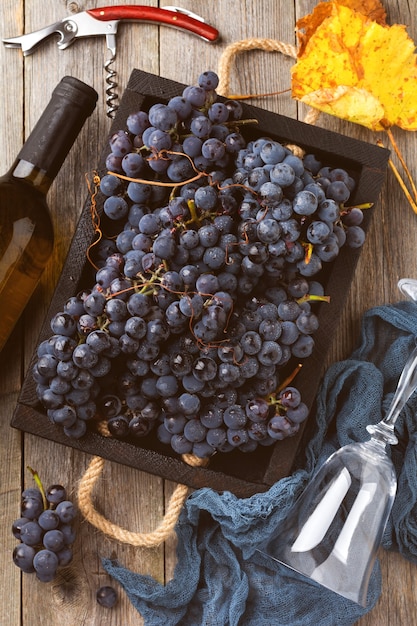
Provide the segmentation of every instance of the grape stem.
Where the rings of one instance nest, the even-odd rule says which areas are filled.
[[[344,207],[342,212],[341,213],[342,216],[349,214],[352,209],[358,209],[362,210],[366,209],[371,208],[374,206],[374,202],[365,202],[367,203],[357,204],[352,206],[346,207]]]
[[[96,240],[88,247],[86,254],[88,260],[94,269],[98,270],[99,269],[92,259],[90,253],[92,248],[97,245],[102,238],[103,235],[100,226],[100,217],[97,210],[96,201],[96,197],[99,191],[100,179],[98,173],[94,170],[93,175],[94,192],[92,189],[90,181],[86,173],[86,181],[91,200],[91,219],[94,230],[97,236]]]
[[[281,415],[280,411],[286,413],[287,409],[286,408],[277,397],[283,389],[291,385],[291,384],[301,369],[303,364],[299,363],[296,367],[282,383],[278,387],[275,392],[269,395],[266,400],[269,406],[274,406],[277,414]]]
[[[46,494],[41,480],[37,471],[33,469],[29,466],[27,466],[27,468],[31,473],[34,479],[34,480],[40,491],[42,498],[44,510],[48,509],[48,505],[46,497]]]
[[[291,384],[301,369],[303,364],[299,363],[296,367],[289,375],[279,386],[276,392],[277,393],[278,393]]]
[[[330,296],[324,296],[312,294],[307,294],[297,299],[296,301],[298,304],[302,304],[306,302],[315,301],[325,302],[329,303],[330,301]]]
[[[313,245],[310,243],[306,243],[302,245],[304,245],[305,253],[305,262],[306,264],[310,263],[313,251]]]
[[[151,185],[165,187],[174,187],[183,186],[191,182],[198,180],[207,175],[202,172],[195,176],[185,181],[177,182],[167,182],[153,181],[144,179],[128,177],[118,173],[110,171],[107,171],[108,174],[129,182],[134,182]]]

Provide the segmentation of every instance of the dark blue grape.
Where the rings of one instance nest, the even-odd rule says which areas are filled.
[[[31,546],[22,543],[14,548],[13,553],[13,561],[23,572],[28,573],[34,573],[35,569],[33,563],[34,558],[36,554],[35,549]]]
[[[173,129],[177,123],[178,119],[175,109],[164,104],[158,103],[158,104],[151,106],[148,112],[149,121],[152,126],[163,131],[169,131]]]
[[[352,225],[347,227],[346,234],[346,242],[349,247],[354,248],[358,248],[362,247],[366,236],[364,231],[361,227],[356,225]]]
[[[151,422],[145,418],[141,416],[134,416],[129,422],[128,430],[131,435],[138,438],[144,437],[149,434],[152,428]]]
[[[59,425],[68,427],[74,425],[77,419],[77,414],[74,408],[68,405],[65,405],[56,409],[50,409],[48,412],[48,416],[52,422]]]
[[[202,424],[200,420],[196,418],[197,419],[191,419],[186,422],[184,426],[184,435],[187,440],[193,443],[199,442],[204,440],[206,436],[207,431],[206,427]]]
[[[35,546],[40,543],[43,535],[43,530],[38,523],[38,522],[32,519],[24,525],[22,526],[20,534],[20,540],[25,544],[29,546]],[[25,513],[26,517],[27,515],[26,511]]]
[[[60,530],[55,528],[55,529],[48,530],[44,533],[42,541],[45,548],[54,552],[58,552],[64,548],[65,544],[64,535]]]
[[[137,135],[141,135],[145,129],[149,127],[150,125],[149,119],[147,113],[144,111],[139,111],[134,113],[129,114],[128,119],[127,117],[126,124],[128,129],[132,134]]]
[[[110,196],[105,200],[103,207],[104,212],[110,219],[114,220],[118,220],[126,218],[128,211],[128,205],[126,201],[123,197],[119,196]]]
[[[329,198],[334,200],[339,203],[345,203],[349,199],[350,195],[350,191],[347,185],[343,181],[339,180],[335,180],[329,184],[326,188],[326,196]]]
[[[192,453],[193,449],[193,442],[186,437],[183,433],[176,433],[172,435],[172,436],[169,442],[173,450],[178,454],[188,454]]]
[[[58,503],[55,510],[60,518],[61,522],[68,524],[74,520],[76,514],[76,510],[73,503],[67,500],[65,500]]]
[[[71,337],[76,329],[76,322],[73,317],[73,316],[68,313],[64,312],[60,312],[55,315],[51,320],[50,325],[53,332],[57,335],[59,335]]]
[[[219,83],[219,78],[216,72],[209,70],[202,73],[198,78],[198,86],[207,91],[215,90]]]
[[[331,232],[330,228],[326,222],[322,221],[315,220],[309,224],[306,232],[308,241],[314,244],[319,244],[324,243],[329,236]]]
[[[128,153],[122,158],[121,166],[123,170],[128,177],[134,178],[138,178],[144,170],[145,166],[145,162],[143,158],[140,154],[136,153]],[[106,195],[112,195],[117,194],[119,188],[115,187],[113,192]],[[114,178],[117,180],[117,178],[113,176],[109,177]]]
[[[298,424],[302,422],[307,418],[308,414],[308,408],[306,404],[301,401],[298,406],[293,408],[289,408],[286,413],[287,418],[294,424]]]
[[[194,107],[201,107],[205,104],[206,100],[206,90],[199,86],[193,86],[191,85],[186,87],[183,91],[182,96]]]
[[[129,432],[129,421],[127,417],[123,415],[117,415],[108,419],[107,424],[110,433],[117,438],[122,438],[127,436]]]
[[[197,137],[201,139],[208,138],[211,130],[212,124],[210,120],[204,115],[200,115],[195,117],[191,120],[190,128],[192,133]]]
[[[248,439],[248,434],[247,430],[242,428],[237,429],[227,428],[227,440],[230,445],[234,447],[242,446],[240,445],[247,443]]]
[[[131,201],[139,204],[148,201],[150,198],[152,193],[152,189],[150,185],[144,183],[134,182],[129,182],[127,189],[127,194]],[[126,212],[122,217],[127,217],[127,210]]]
[[[246,425],[247,417],[245,411],[240,405],[235,404],[228,407],[224,410],[223,415],[223,420],[227,427],[233,429],[237,429],[241,428]]]
[[[122,157],[126,154],[131,151],[132,147],[131,141],[128,135],[124,131],[120,130],[115,132],[111,137],[109,142],[112,152],[115,156]]]
[[[55,578],[59,562],[57,555],[52,551],[47,549],[43,549],[36,553],[33,559],[33,565],[37,576],[41,582],[50,582]]]
[[[118,598],[116,590],[110,586],[102,586],[97,590],[96,595],[97,603],[106,608],[111,608],[115,606]]]
[[[86,422],[82,420],[77,419],[75,423],[70,426],[64,426],[64,433],[69,437],[75,439],[81,439],[86,433],[87,429]]]
[[[316,196],[313,192],[304,190],[298,192],[295,197],[293,202],[293,206],[294,212],[300,215],[305,216],[312,215],[316,210],[318,206],[318,201]]]
[[[174,96],[168,101],[167,106],[173,109],[176,113],[179,120],[185,120],[190,116],[192,109],[191,102],[182,96]]]
[[[12,525],[12,532],[15,538],[20,540],[20,536],[22,527],[27,523],[31,520],[30,519],[25,517],[21,517],[14,521]]]
[[[37,519],[43,510],[43,504],[41,499],[32,497],[26,497],[22,499],[21,512],[22,517],[29,518],[27,519],[33,520]]]

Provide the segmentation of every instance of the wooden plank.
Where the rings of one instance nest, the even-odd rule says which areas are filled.
[[[9,428],[10,417],[15,406],[21,383],[21,348],[17,342],[11,354],[9,345],[0,357],[0,399],[2,416],[0,430],[0,452],[2,477],[0,483],[0,553],[1,557],[0,586],[0,613],[7,616],[10,624],[16,625],[21,623],[21,613],[20,574],[12,561],[12,552],[16,542],[11,532],[11,525],[15,517],[19,515],[21,483],[21,468],[22,456],[21,449],[22,435]],[[0,118],[2,133],[2,149],[0,153],[0,171],[5,172],[9,168],[22,144],[23,138],[22,118],[23,114],[23,70],[20,58],[16,55],[8,60],[6,51],[0,47],[0,65],[2,69],[3,96],[0,111]],[[23,22],[23,1],[4,0],[1,9],[3,30],[11,34],[15,28],[21,29]],[[21,325],[15,330],[19,334]]]
[[[31,483],[22,466],[29,462],[37,467],[47,481],[59,476],[74,492],[91,456],[31,435],[23,437],[24,447],[20,447],[21,436],[7,426],[21,382],[21,373],[26,367],[69,245],[71,234],[87,193],[83,177],[97,160],[109,122],[102,107],[98,114],[91,118],[50,193],[50,204],[56,208],[57,249],[25,318],[19,325],[2,358],[0,392],[2,411],[0,450],[3,460],[2,481],[0,494],[2,571],[0,575],[0,610],[11,626],[65,625],[82,624],[87,626],[144,623],[123,594],[119,608],[110,612],[99,609],[94,602],[94,591],[97,585],[108,581],[100,565],[100,556],[115,552],[121,562],[135,571],[152,573],[161,580],[172,576],[176,560],[174,540],[154,551],[132,549],[106,538],[87,523],[80,523],[75,567],[66,578],[50,588],[24,576],[21,595],[19,574],[8,558],[15,543],[8,528],[18,509],[20,482]],[[204,69],[216,69],[221,52],[227,44],[248,37],[268,37],[294,44],[294,20],[308,13],[316,4],[316,0],[266,0],[261,3],[225,2],[208,3],[201,0],[183,0],[180,5],[202,15],[222,31],[222,42],[213,46],[174,30],[150,25],[123,25],[119,28],[117,67],[120,92],[124,89],[133,66],[188,84]],[[397,280],[404,276],[417,277],[415,255],[417,235],[416,219],[390,174],[385,184],[377,215],[373,220],[364,252],[360,259],[326,363],[348,356],[357,341],[362,313],[371,306],[398,300]],[[79,41],[66,51],[58,51],[53,38],[25,61],[19,52],[0,47],[3,92],[0,118],[4,141],[0,157],[1,170],[5,171],[48,100],[50,91],[64,74],[73,74],[96,87],[103,99],[104,87],[102,64],[106,57],[105,42],[100,39]],[[95,492],[97,507],[109,517],[134,530],[154,528],[175,485],[146,473],[108,463]],[[383,594],[376,608],[358,623],[362,626],[393,626],[417,623],[417,605],[414,588],[415,566],[399,555],[380,551],[383,579]],[[238,56],[232,75],[232,86],[235,93],[265,92],[286,89],[290,86],[289,69],[294,61],[278,53],[255,51]],[[62,17],[66,11],[91,8],[101,4],[93,1],[49,3],[47,11],[42,0],[3,0],[0,7],[3,37],[41,27]],[[417,40],[417,17],[411,3],[400,0],[395,3],[384,2],[390,22],[405,23],[412,39]],[[285,95],[256,99],[252,103],[294,118],[304,119],[306,109]],[[374,143],[376,137],[367,130],[323,115],[316,125]],[[396,131],[395,136],[416,178],[415,156],[416,140],[414,134]],[[120,499],[126,494],[130,506],[124,506]],[[156,1],[144,0],[144,4],[158,5]],[[105,4],[121,4],[116,0],[108,0]]]
[[[12,560],[12,552],[17,542],[12,535],[11,528],[13,521],[19,516],[21,484],[20,480],[21,474],[20,468],[21,458],[21,434],[11,429],[2,427],[2,434],[0,438],[0,453],[2,461],[2,478],[0,482],[0,522],[1,526],[0,541],[0,557],[2,565],[0,572],[0,607],[5,611],[7,606],[8,616],[11,624],[20,624],[21,616],[20,593],[20,574]],[[9,415],[15,404],[17,399],[16,393],[7,392],[2,385],[0,397],[3,415]]]

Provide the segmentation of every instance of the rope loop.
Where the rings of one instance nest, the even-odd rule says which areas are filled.
[[[293,45],[278,40],[267,38],[250,38],[238,41],[229,44],[224,50],[219,61],[218,68],[219,84],[217,90],[219,94],[225,97],[230,97],[230,79],[235,59],[240,53],[253,50],[260,50],[268,52],[279,52],[295,59],[297,58],[297,48]],[[304,122],[314,125],[317,121],[321,112],[316,109],[310,108],[307,113]],[[286,146],[292,150],[295,155],[302,157],[304,152],[299,146],[293,145]]]
[[[287,56],[297,58],[297,50],[293,45],[273,39],[265,38],[249,38],[241,40],[228,45],[223,52],[220,58],[218,68],[219,84],[217,90],[219,94],[226,97],[230,92],[230,77],[234,61],[238,54],[252,50],[262,50],[268,52],[279,52]]]
[[[173,493],[167,507],[164,517],[156,529],[148,533],[132,532],[110,521],[95,508],[93,501],[93,493],[94,487],[101,475],[105,465],[105,460],[98,456],[94,456],[91,461],[79,484],[77,497],[79,510],[85,519],[99,530],[112,539],[133,546],[150,548],[159,546],[167,540],[173,532],[184,504],[189,492],[189,488],[179,483]],[[204,466],[208,464],[208,459],[202,459],[189,454],[182,457],[185,462],[194,467]],[[102,436],[110,436],[106,423],[99,423],[98,428]]]

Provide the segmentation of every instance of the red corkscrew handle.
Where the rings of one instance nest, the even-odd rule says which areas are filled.
[[[101,21],[119,20],[142,21],[170,26],[185,30],[201,37],[210,42],[216,41],[219,36],[219,32],[212,26],[185,13],[155,7],[136,5],[120,5],[97,8],[85,11],[94,18]]]

